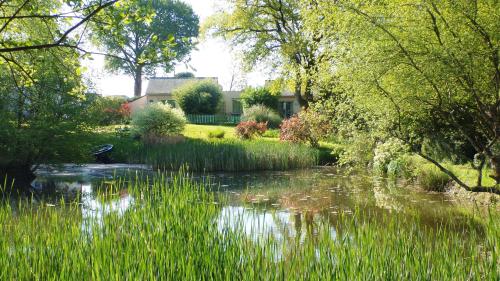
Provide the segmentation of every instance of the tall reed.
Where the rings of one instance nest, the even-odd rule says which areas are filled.
[[[166,145],[145,146],[130,155],[129,162],[152,164],[156,169],[177,170],[184,166],[188,166],[191,171],[244,171],[267,170],[283,170],[303,168],[308,168],[318,164],[319,151],[304,145],[300,145],[267,141],[213,140],[215,141],[189,140],[182,143]]]
[[[214,203],[214,195],[201,184],[195,183],[180,173],[175,176],[160,175],[150,179],[129,181],[117,180],[117,189],[125,188],[137,200],[125,213],[112,212],[88,224],[83,222],[80,204],[60,202],[61,206],[56,208],[40,204],[4,201],[0,207],[0,280],[149,280],[153,279],[176,280],[498,280],[499,272],[498,250],[500,235],[498,216],[491,216],[482,230],[472,227],[465,233],[455,232],[444,225],[432,230],[421,227],[417,220],[406,222],[396,216],[386,218],[386,224],[374,224],[357,216],[341,216],[337,224],[341,224],[343,231],[332,236],[332,226],[326,222],[319,223],[317,232],[304,242],[297,240],[281,240],[271,235],[254,240],[245,234],[242,222],[234,228],[219,222],[222,205]],[[114,196],[115,189],[96,197],[102,200]],[[91,231],[84,231],[81,225],[90,225]]]

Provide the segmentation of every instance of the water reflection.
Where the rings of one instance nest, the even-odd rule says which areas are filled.
[[[121,190],[117,196],[113,196],[111,200],[104,200],[101,198],[97,198],[97,195],[93,191],[91,183],[81,184],[82,218],[82,231],[86,234],[90,236],[92,235],[92,228],[96,226],[101,227],[105,216],[111,213],[115,213],[121,216],[131,207],[134,202],[134,198],[125,190]]]
[[[278,172],[194,174],[193,180],[203,182],[210,182],[218,191],[219,199],[226,203],[222,208],[218,221],[220,230],[231,229],[241,226],[247,236],[254,238],[272,235],[279,241],[291,241],[302,243],[307,239],[313,239],[318,235],[320,222],[328,222],[330,232],[333,237],[342,236],[342,226],[338,219],[342,215],[351,215],[356,211],[363,218],[380,224],[385,223],[379,219],[392,213],[403,214],[412,219],[418,214],[420,223],[431,228],[446,224],[460,232],[470,225],[463,214],[446,194],[427,193],[405,183],[361,175],[345,175],[332,168],[319,168],[304,171]],[[67,202],[78,201],[81,206],[82,224],[82,231],[91,235],[92,224],[101,225],[105,216],[111,213],[122,215],[136,203],[133,197],[125,190],[116,190],[109,192],[104,185],[115,177],[120,176],[135,178],[139,173],[143,176],[150,176],[155,173],[145,166],[109,165],[94,165],[76,166],[72,165],[53,169],[42,169],[33,185],[34,189],[45,197],[44,201],[56,205],[61,197]]]

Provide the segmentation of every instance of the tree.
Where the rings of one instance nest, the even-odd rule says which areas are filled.
[[[214,114],[218,111],[222,98],[222,88],[217,84],[210,81],[195,81],[188,83],[175,90],[173,94],[181,109],[187,114]]]
[[[124,0],[104,11],[95,18],[92,25],[94,41],[108,53],[106,60],[106,66],[110,71],[121,72],[130,75],[134,78],[134,96],[139,97],[142,91],[142,78],[144,74],[152,74],[158,66],[168,71],[172,69],[176,62],[184,60],[195,45],[195,39],[198,35],[199,20],[189,5],[177,0],[159,0],[155,1],[141,0]]]
[[[378,120],[377,129],[404,141],[414,152],[435,165],[466,190],[491,191],[489,187],[482,186],[482,171],[487,159],[497,168],[498,151],[493,148],[498,145],[500,133],[500,112],[499,27],[498,22],[500,9],[498,1],[439,1],[435,0],[407,1],[382,1],[366,3],[366,1],[318,1],[319,8],[309,24],[320,30],[341,26],[341,36],[330,39],[339,41],[335,50],[339,55],[331,68],[321,75],[330,75],[333,68],[344,90],[350,93],[357,105],[367,111],[372,119]],[[470,186],[457,177],[454,173],[422,149],[425,140],[453,142],[466,142],[474,149],[475,157],[474,166],[478,171],[476,187]]]
[[[273,110],[277,110],[279,101],[279,99],[277,95],[271,93],[267,88],[263,87],[258,87],[254,88],[250,87],[245,89],[241,95],[241,99],[243,107],[248,108],[255,105],[263,105]]]
[[[312,89],[317,66],[325,58],[318,46],[323,37],[323,32],[312,33],[304,29],[303,10],[309,9],[309,4],[302,5],[300,0],[258,0],[254,1],[240,0],[227,0],[229,8],[225,11],[218,14],[209,19],[205,27],[207,33],[212,33],[232,42],[234,46],[242,47],[245,61],[251,67],[259,61],[273,62],[273,67],[280,68],[284,74],[291,72],[295,87],[294,91],[299,104],[305,108],[313,98]]]
[[[0,65],[0,92],[2,93],[0,101],[0,136],[0,180],[6,175],[16,179],[16,183],[27,184],[32,178],[34,170],[42,163],[49,163],[66,162],[82,158],[82,154],[86,153],[79,142],[79,134],[85,126],[88,106],[79,68],[79,55],[74,49],[44,49],[11,55],[16,62],[32,64],[30,75],[26,76],[23,71],[8,64]],[[29,180],[24,183],[23,179]]]
[[[12,0],[10,1],[0,1],[0,34],[3,38],[0,42],[0,58],[7,62],[13,62],[9,55],[16,52],[64,47],[80,49],[81,40],[76,41],[71,39],[71,35],[87,24],[89,21],[103,10],[113,5],[117,0],[102,1],[98,0],[82,0],[48,1]],[[15,36],[34,27],[43,34],[51,33],[43,39],[36,40],[32,37]],[[71,11],[62,12],[61,6],[64,2]]]

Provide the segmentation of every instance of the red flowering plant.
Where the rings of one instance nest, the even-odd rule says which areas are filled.
[[[251,139],[256,136],[262,136],[267,130],[267,121],[266,123],[260,122],[262,123],[258,123],[254,121],[242,121],[244,122],[240,122],[236,128],[236,136],[241,139]]]
[[[303,110],[297,115],[283,121],[280,127],[280,141],[287,141],[297,143],[302,143],[309,142],[314,147],[319,147],[319,141],[329,135],[332,130],[328,120],[324,119],[319,113],[311,110]]]

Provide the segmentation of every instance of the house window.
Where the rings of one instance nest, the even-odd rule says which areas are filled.
[[[279,111],[281,115],[285,118],[290,118],[293,114],[293,102],[280,102],[279,105]]]
[[[150,100],[149,102],[152,103],[154,103],[154,100]]]
[[[233,99],[232,102],[232,114],[235,115],[241,115],[243,111],[242,109],[242,105],[240,100],[238,99]]]

